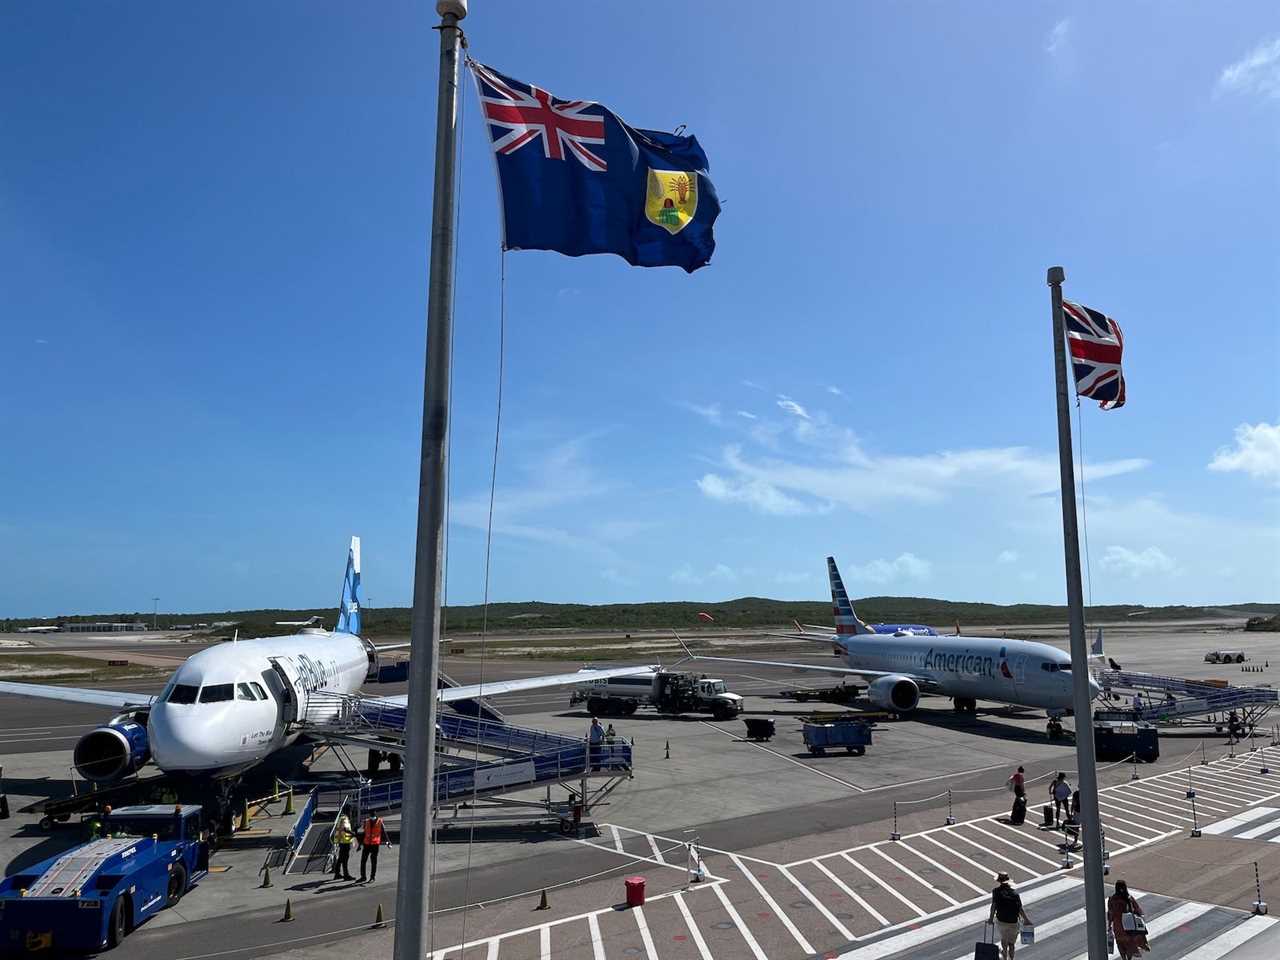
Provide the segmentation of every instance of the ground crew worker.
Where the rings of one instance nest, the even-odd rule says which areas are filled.
[[[362,846],[359,883],[373,882],[376,878],[377,861],[381,846],[387,842],[384,821],[376,814],[371,814],[363,823],[360,839]],[[366,870],[368,866],[368,877],[366,880]]]
[[[335,859],[333,875],[335,880],[340,878],[350,881],[354,880],[349,869],[349,861],[351,846],[354,836],[349,818],[344,814],[340,818],[334,833],[334,838],[337,848],[337,855]]]
[[[604,742],[612,744],[616,739],[616,732],[611,722],[606,729],[604,735]]]

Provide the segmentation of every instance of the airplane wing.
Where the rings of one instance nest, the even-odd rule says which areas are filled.
[[[122,708],[148,706],[156,700],[155,696],[135,692],[99,690],[55,685],[47,685],[0,681],[0,694],[9,694],[80,703],[115,708]]]
[[[930,678],[896,671],[879,671],[818,664],[768,661],[738,658],[718,657],[694,655],[692,659],[700,661],[710,661],[743,664],[757,666],[767,666],[821,672],[844,676],[850,676],[871,681],[883,677],[907,677],[917,684],[921,689],[926,691],[936,689],[936,682]]]
[[[551,687],[572,685],[593,680],[646,673],[656,670],[658,666],[632,666],[606,669],[584,669],[571,673],[530,677],[510,680],[497,680],[480,684],[473,684],[441,689],[438,693],[440,701],[445,703],[482,697],[489,697],[512,692]],[[407,701],[407,694],[376,698],[381,701],[403,706]]]

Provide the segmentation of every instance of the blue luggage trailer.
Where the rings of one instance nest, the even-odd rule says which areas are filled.
[[[71,953],[89,953],[117,946],[128,933],[163,908],[176,904],[191,885],[208,873],[209,847],[202,834],[202,812],[199,806],[149,805],[118,808],[101,822],[104,836],[21,870],[0,882],[0,955],[29,953],[61,956]]]
[[[840,720],[828,723],[805,722],[803,726],[804,743],[812,756],[823,756],[826,749],[845,748],[848,753],[860,756],[865,753],[865,748],[872,744],[872,727],[862,720]]]

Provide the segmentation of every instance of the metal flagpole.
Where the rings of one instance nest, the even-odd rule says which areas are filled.
[[[1065,278],[1063,267],[1055,266],[1048,269],[1047,278],[1051,291],[1055,363],[1061,491],[1068,603],[1077,760],[1081,806],[1088,954],[1089,960],[1107,960],[1106,910],[1103,883],[1104,874],[1097,788],[1088,653],[1086,648],[1068,395],[1067,360],[1061,286]]]
[[[406,731],[406,748],[394,943],[395,960],[422,960],[429,942],[429,872],[436,713],[447,450],[453,298],[456,118],[459,73],[460,21],[467,15],[467,0],[437,0],[436,11],[441,17],[435,165],[428,299],[427,334],[417,532]]]

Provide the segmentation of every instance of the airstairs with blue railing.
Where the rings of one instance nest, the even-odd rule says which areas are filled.
[[[434,826],[439,830],[462,825],[490,825],[554,821],[566,835],[578,831],[584,819],[632,774],[633,747],[621,740],[592,744],[583,738],[529,728],[441,709],[436,718],[436,770],[433,777]],[[312,738],[338,746],[366,747],[372,756],[403,756],[406,748],[407,707],[360,695],[326,695],[312,700],[298,728]],[[298,820],[307,824],[290,843],[297,854],[288,872],[304,872],[328,854],[329,843],[311,834],[321,830],[331,833],[337,817],[344,811],[355,824],[370,813],[389,814],[399,811],[405,783],[399,776],[381,779],[354,771],[340,784],[314,787]]]
[[[1169,725],[1200,725],[1226,729],[1234,720],[1241,730],[1252,730],[1280,701],[1280,692],[1270,687],[1220,685],[1182,678],[1130,671],[1110,669],[1096,671],[1094,676],[1102,687],[1105,697],[1114,698],[1118,691],[1141,696],[1140,705],[1130,709],[1102,709],[1095,711],[1095,719],[1130,719]]]

